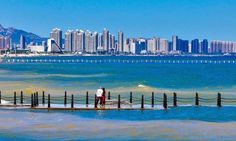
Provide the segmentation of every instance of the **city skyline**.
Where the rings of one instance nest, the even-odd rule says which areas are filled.
[[[150,38],[156,36],[165,38],[171,40],[171,35],[178,35],[189,40],[196,38],[206,38],[210,40],[226,40],[235,41],[236,26],[236,15],[234,11],[234,7],[236,1],[230,0],[223,1],[217,0],[213,1],[209,0],[184,0],[180,1],[174,0],[150,0],[146,1],[136,0],[129,0],[125,1],[121,0],[116,0],[112,1],[106,0],[97,1],[91,0],[92,1],[79,0],[75,1],[71,0],[67,1],[63,0],[56,1],[54,0],[48,1],[44,0],[40,1],[26,0],[10,0],[4,1],[4,0],[0,2],[3,6],[0,10],[1,13],[5,13],[11,9],[7,14],[3,14],[0,18],[0,23],[5,26],[11,26],[29,31],[37,34],[43,37],[47,37],[52,28],[57,27],[61,28],[64,31],[68,29],[74,29],[79,28],[85,31],[89,29],[93,31],[98,31],[104,27],[107,27],[111,32],[124,31],[127,37],[146,37]],[[25,18],[21,18],[23,14]],[[72,8],[74,12],[71,11]]]

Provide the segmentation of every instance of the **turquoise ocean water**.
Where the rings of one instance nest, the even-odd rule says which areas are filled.
[[[215,97],[218,92],[222,93],[223,97],[236,98],[235,90],[236,86],[236,57],[159,57],[131,56],[127,57],[123,56],[86,56],[88,57],[76,56],[65,57],[42,57],[8,58],[3,60],[4,63],[0,64],[0,88],[5,95],[12,95],[13,91],[18,91],[23,90],[26,95],[38,90],[39,91],[44,90],[52,95],[63,95],[65,90],[76,95],[84,95],[87,90],[91,95],[101,86],[105,87],[114,95],[120,94],[123,96],[128,96],[130,91],[139,96],[141,94],[150,95],[152,91],[158,94],[166,93],[171,95],[174,91],[183,97],[193,97],[195,92],[199,92],[202,97]],[[226,140],[232,140],[236,137],[234,133],[236,124],[236,112],[235,103],[231,103],[227,107],[219,108],[211,105],[196,107],[184,104],[177,108],[172,107],[168,110],[140,111],[97,111],[57,112],[4,109],[0,110],[1,115],[0,122],[4,123],[0,129],[0,137],[5,140],[14,139],[19,139],[23,140],[34,139],[38,140],[55,139],[62,140],[67,139],[82,140],[86,139],[93,140],[97,139],[102,140],[127,140],[131,139],[150,140],[160,139],[161,140],[218,140],[222,138]]]

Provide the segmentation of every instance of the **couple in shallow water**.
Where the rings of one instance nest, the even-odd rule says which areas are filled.
[[[98,105],[99,103],[100,107],[105,107],[106,99],[106,91],[104,87],[103,88],[101,87],[97,90],[96,95],[96,103],[94,104]]]

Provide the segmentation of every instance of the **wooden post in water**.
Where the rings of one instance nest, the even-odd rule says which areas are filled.
[[[48,108],[52,107],[50,105],[50,94],[48,94]]]
[[[154,108],[154,92],[152,92],[151,103],[151,107]]]
[[[120,95],[118,95],[118,109],[122,108],[121,107],[121,104],[120,101],[121,103],[120,99]]]
[[[86,93],[86,107],[88,107],[89,102],[88,91]]]
[[[21,91],[20,99],[20,103],[23,104],[23,91]]]
[[[65,91],[64,100],[64,104],[66,107],[67,103],[67,91]]]
[[[45,102],[45,92],[43,90],[42,95],[42,103],[44,106]]]
[[[144,95],[142,95],[141,102],[141,109],[144,109]]]
[[[222,94],[218,93],[217,100],[217,107],[221,107],[222,106],[221,103],[221,95]]]
[[[74,108],[74,95],[72,93],[71,98],[71,108]]]
[[[130,104],[134,103],[133,102],[132,96],[132,92],[130,92]]]
[[[173,96],[173,106],[176,107],[177,107],[177,95],[174,91]]]
[[[38,92],[36,92],[36,106],[40,105],[39,104],[38,97]]]
[[[167,96],[164,92],[163,97],[163,105],[164,109],[167,109],[168,107],[167,100]]]
[[[198,93],[196,93],[195,100],[195,105],[198,106],[199,106],[199,98]]]
[[[1,95],[1,90],[0,93],[0,105],[1,103],[1,98],[2,100]]]
[[[94,108],[97,108],[97,97],[95,93],[94,102]]]
[[[108,100],[112,99],[110,97],[110,90],[108,93]]]
[[[34,107],[34,103],[33,94],[31,94],[31,107]]]
[[[16,105],[16,92],[14,92],[14,105]]]
[[[36,98],[35,93],[33,93],[33,104],[35,108],[36,104],[35,106],[36,100],[35,101]]]

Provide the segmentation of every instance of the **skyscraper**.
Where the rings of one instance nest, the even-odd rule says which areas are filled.
[[[195,39],[191,41],[191,53],[195,53],[195,54],[199,53],[199,46],[200,48],[199,44],[199,40],[197,39]]]
[[[84,52],[85,50],[85,35],[84,31],[80,30],[78,34],[78,51],[80,52]]]
[[[76,30],[72,32],[72,52],[77,52],[79,47],[79,30]]]
[[[189,41],[187,40],[178,39],[178,41],[177,45],[178,43],[177,47],[177,51],[181,52],[182,53],[188,53],[189,51]]]
[[[62,48],[62,31],[60,29],[56,28],[55,28],[51,31],[50,36],[50,38],[54,39],[56,43],[57,43],[60,48]]]
[[[25,49],[26,47],[25,42],[25,38],[22,34],[20,37],[20,47],[21,49]]]
[[[208,41],[209,40],[205,39],[201,42],[202,53],[205,54],[209,53],[208,52]]]
[[[0,49],[5,49],[5,40],[4,36],[1,36],[0,34]]]
[[[106,27],[103,31],[103,47],[104,51],[107,51],[108,53],[109,49],[109,30],[107,30]]]
[[[150,38],[152,39],[148,39],[147,42],[147,51],[150,53],[157,53],[158,49],[159,45],[158,47],[158,41],[159,43],[158,38]]]
[[[72,45],[73,33],[72,35],[73,31],[69,30],[65,33],[65,51],[68,52],[72,52],[73,50]]]
[[[97,51],[98,45],[98,33],[96,32],[95,31],[92,35],[93,44],[92,51],[90,52],[95,53]]]
[[[118,50],[116,51],[120,52],[124,52],[124,36],[123,32],[119,31],[118,34]]]
[[[173,52],[177,51],[178,45],[178,36],[174,35],[173,37],[172,35],[172,50]]]
[[[97,50],[101,51],[105,51],[103,49],[103,35],[104,34],[100,33],[98,35],[98,46]]]
[[[168,53],[168,47],[169,43],[168,45],[168,40],[164,39],[160,39],[160,48],[159,52],[164,53]]]

